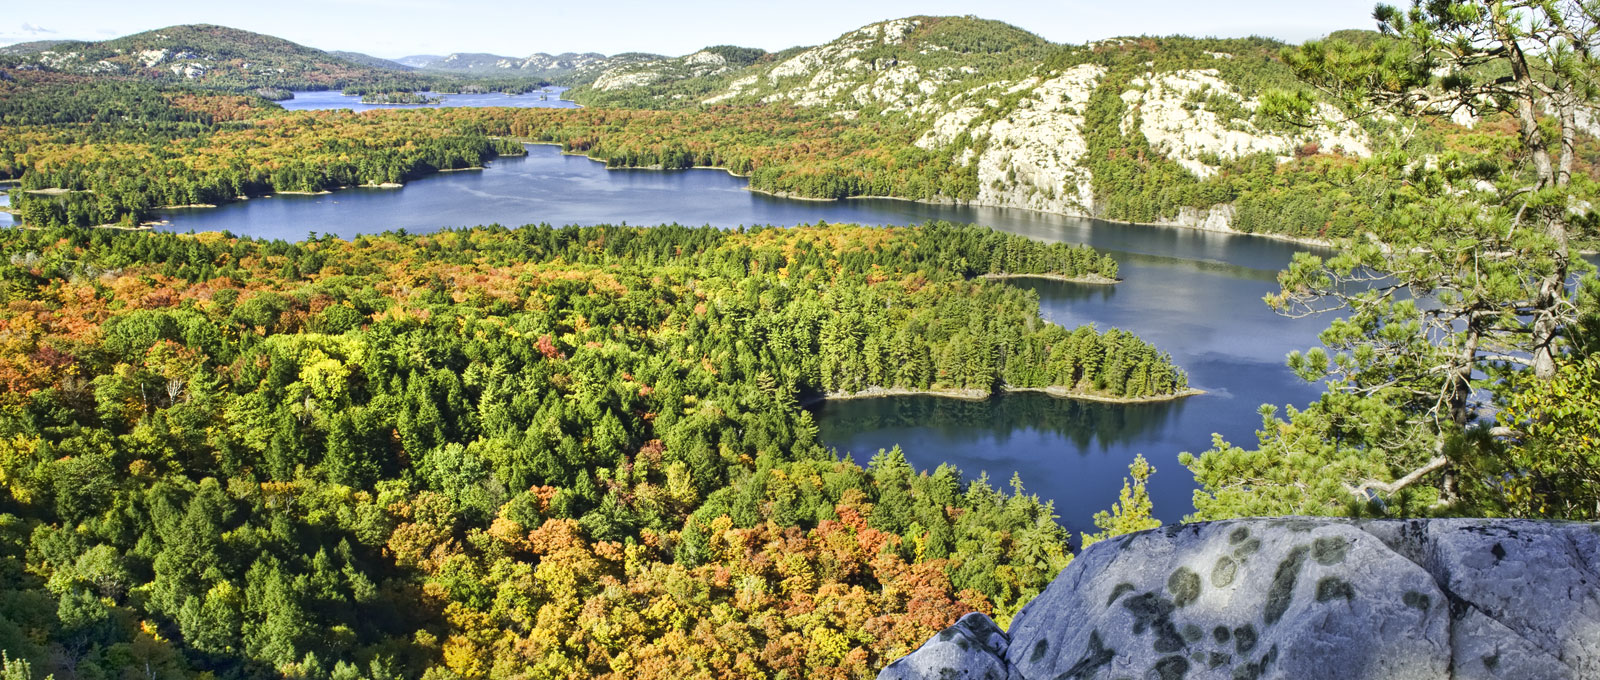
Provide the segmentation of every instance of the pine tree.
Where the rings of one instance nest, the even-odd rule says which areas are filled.
[[[1091,534],[1081,534],[1081,547],[1086,548],[1094,543],[1113,537],[1160,527],[1161,523],[1151,515],[1153,505],[1146,487],[1149,477],[1157,471],[1139,454],[1129,466],[1130,478],[1126,478],[1118,500],[1109,511],[1099,511],[1093,517],[1093,522],[1101,531]]]
[[[1519,440],[1518,423],[1493,423],[1479,417],[1514,393],[1555,378],[1558,366],[1571,354],[1580,311],[1568,291],[1574,275],[1593,271],[1570,247],[1578,112],[1600,98],[1600,2],[1424,0],[1405,10],[1381,4],[1374,13],[1384,37],[1366,44],[1314,40],[1284,55],[1299,75],[1335,98],[1353,115],[1397,114],[1402,137],[1434,115],[1506,116],[1520,131],[1514,161],[1501,162],[1458,151],[1414,167],[1395,153],[1380,170],[1405,179],[1405,187],[1386,196],[1390,205],[1359,238],[1346,239],[1335,257],[1298,253],[1268,303],[1294,317],[1333,311],[1345,313],[1321,335],[1323,347],[1290,356],[1290,366],[1305,379],[1329,385],[1321,400],[1281,421],[1267,411],[1259,451],[1247,451],[1221,441],[1200,457],[1184,456],[1206,492],[1197,496],[1197,518],[1294,513],[1489,513],[1500,503],[1501,479],[1523,474],[1494,463],[1497,447]],[[1267,108],[1294,122],[1309,122],[1317,109],[1308,95],[1269,96]]]

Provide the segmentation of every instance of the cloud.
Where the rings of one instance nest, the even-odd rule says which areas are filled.
[[[20,28],[21,32],[26,35],[37,36],[57,33],[57,31],[34,25],[27,23],[23,23]]]

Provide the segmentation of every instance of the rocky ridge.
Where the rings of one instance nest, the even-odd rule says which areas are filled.
[[[202,85],[245,86],[329,86],[354,80],[388,78],[405,71],[377,64],[377,59],[358,54],[355,60],[267,35],[215,25],[197,24],[173,26],[103,41],[64,41],[40,45],[40,50],[18,50],[12,55],[20,59],[18,67],[90,75],[135,76],[190,82]]]
[[[534,77],[549,80],[588,80],[622,65],[661,58],[654,55],[638,54],[621,54],[609,57],[599,53],[566,53],[556,54],[538,53],[522,58],[483,53],[453,53],[444,56],[418,55],[401,58],[398,62],[406,66],[428,71],[480,75],[510,75]]]
[[[975,678],[999,680],[1154,678],[1159,680],[1364,679],[1600,678],[1600,525],[1512,520],[1455,519],[1363,521],[1283,517],[1178,525],[1107,540],[1085,549],[1041,595],[1020,610],[1004,634],[985,615],[971,614],[880,673],[880,680]]]
[[[713,77],[728,73],[742,66],[719,53],[708,49],[677,58],[645,60],[606,68],[593,83],[594,89],[602,91],[618,90],[654,84],[666,80],[680,80]]]
[[[795,49],[741,68],[704,51],[680,58],[628,64],[607,69],[588,87],[575,88],[568,95],[586,104],[660,107],[704,105],[783,105],[815,109],[840,118],[880,117],[912,130],[917,147],[946,156],[956,168],[970,168],[977,180],[976,196],[940,196],[936,200],[1096,217],[1094,175],[1086,158],[1090,128],[1083,114],[1098,87],[1113,87],[1124,109],[1116,133],[1141,133],[1153,152],[1170,159],[1201,181],[1217,174],[1221,162],[1263,153],[1285,162],[1308,150],[1368,157],[1372,144],[1365,131],[1353,123],[1327,124],[1311,130],[1276,129],[1258,120],[1259,99],[1251,88],[1240,87],[1225,71],[1244,60],[1229,52],[1205,50],[1188,59],[1154,63],[1137,78],[1107,80],[1107,69],[1091,56],[1074,63],[1052,63],[1051,56],[1068,49],[1006,24],[967,17],[911,17],[867,25],[820,46]],[[1166,216],[1163,222],[1231,232],[1234,212],[1226,203]],[[1139,39],[1110,39],[1080,48],[1087,55],[1139,46]],[[1338,113],[1323,103],[1323,114]]]

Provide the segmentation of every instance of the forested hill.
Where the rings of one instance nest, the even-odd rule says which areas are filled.
[[[414,70],[414,67],[390,60],[377,57],[363,53],[336,50],[328,53],[334,56],[360,65],[390,70],[407,71]]]
[[[401,73],[338,62],[368,75],[343,83],[354,94],[422,88],[525,89],[540,78],[581,84],[567,94],[588,107],[575,112],[488,110],[468,115],[443,112],[400,120],[384,144],[353,147],[338,163],[291,178],[280,168],[261,168],[233,150],[201,174],[232,165],[255,184],[181,203],[211,203],[293,185],[329,188],[353,183],[392,182],[445,166],[412,162],[403,135],[475,137],[484,134],[553,142],[616,167],[719,166],[749,177],[752,190],[814,198],[884,195],[923,201],[1021,208],[1145,223],[1174,223],[1211,230],[1258,232],[1324,240],[1357,235],[1380,220],[1392,192],[1406,184],[1407,159],[1471,156],[1477,168],[1504,167],[1517,157],[1517,128],[1503,115],[1479,119],[1469,115],[1358,116],[1301,81],[1280,54],[1287,46],[1269,39],[1111,38],[1084,45],[1058,45],[1009,24],[968,17],[920,16],[868,25],[821,46],[772,52],[723,44],[671,59],[647,55],[537,55],[522,60],[470,54],[418,61],[425,69]],[[121,183],[95,210],[103,221],[133,219],[168,200],[158,189],[177,175],[135,181],[106,166],[124,163],[124,147],[97,146],[92,154],[77,151],[105,128],[6,130],[11,142],[0,142],[0,172],[35,187],[102,191]],[[307,83],[293,72],[242,75],[244,62],[193,72],[177,63],[126,67],[156,78],[156,88],[206,84],[245,91],[252,82],[329,87],[327,69],[305,71],[322,82]],[[1595,204],[1600,152],[1590,114],[1574,130],[1577,206]],[[16,91],[17,108],[37,109],[55,93],[28,84],[52,80],[0,68],[0,86]],[[72,71],[120,70],[143,35],[120,39],[128,48],[103,65],[79,52],[53,69]],[[1338,31],[1333,39],[1369,49],[1388,40],[1371,31]],[[0,57],[0,66],[27,58],[26,68],[67,57],[56,48],[30,57]],[[256,42],[289,45],[281,61],[322,53],[255,35]],[[1592,219],[1574,224],[1585,243],[1598,240]],[[28,122],[79,122],[82,117],[29,115]],[[470,76],[428,70],[455,59]],[[1283,116],[1285,100],[1305,108],[1298,120]],[[185,152],[168,144],[153,151],[160,158]],[[276,114],[259,108],[249,128]],[[83,214],[66,222],[82,224],[95,219]]]
[[[298,89],[337,89],[355,86],[404,90],[455,85],[454,80],[424,77],[407,65],[354,52],[327,52],[271,36],[220,26],[199,24],[173,26],[100,42],[58,41],[23,44],[0,49],[0,65],[98,78],[124,79],[244,91],[257,88]]]
[[[1470,153],[1489,166],[1508,162],[1515,129],[1502,119],[1479,120],[1463,113],[1406,118],[1361,116],[1301,81],[1281,56],[1287,45],[1265,38],[1124,37],[1060,46],[1009,24],[970,17],[916,16],[864,26],[823,45],[758,56],[740,65],[712,51],[615,67],[567,95],[589,106],[679,110],[800,110],[830,120],[853,121],[880,140],[875,149],[794,169],[754,165],[751,186],[778,193],[831,197],[883,194],[920,200],[1022,208],[1137,222],[1173,223],[1212,230],[1266,232],[1319,240],[1357,235],[1386,208],[1381,197],[1403,183],[1404,170],[1381,159]],[[1590,125],[1576,135],[1582,172],[1593,177],[1600,152]],[[1334,31],[1333,41],[1371,48],[1387,39],[1372,31]],[[1309,113],[1292,122],[1280,114],[1286,97]]]
[[[917,16],[865,26],[818,47],[793,49],[739,66],[709,52],[616,67],[568,95],[586,105],[660,108],[793,106],[830,116],[892,128],[900,139],[927,152],[945,177],[919,186],[898,187],[888,193],[914,198],[1024,208],[1146,222],[1186,220],[1200,227],[1214,213],[1213,229],[1232,226],[1244,193],[1234,180],[1215,177],[1257,173],[1294,158],[1320,154],[1329,159],[1366,157],[1372,151],[1371,131],[1349,123],[1298,129],[1260,114],[1264,89],[1283,88],[1314,96],[1277,57],[1284,44],[1267,39],[1113,38],[1085,45],[1057,45],[1015,26],[977,18]],[[771,187],[798,194],[810,194],[805,186]],[[1253,227],[1263,221],[1253,212],[1244,218]]]
[[[68,41],[45,45],[12,58],[14,62],[29,66],[73,73],[107,76],[124,76],[238,89],[247,87],[336,88],[353,82],[368,82],[396,75],[399,71],[367,63],[361,63],[272,36],[215,25],[196,24],[173,26],[99,42]]]
[[[1006,618],[1042,589],[1070,557],[1049,502],[948,466],[917,472],[898,450],[879,453],[865,467],[822,446],[804,394],[884,385],[921,389],[1064,385],[1095,394],[1174,394],[1184,375],[1160,352],[1124,331],[1046,324],[1030,291],[981,279],[983,273],[1115,274],[1115,263],[1085,247],[1050,245],[963,224],[912,228],[829,226],[727,230],[675,226],[487,228],[286,243],[224,237],[70,229],[0,231],[0,649],[61,680],[119,677],[131,667],[147,678],[490,678],[865,677],[970,610]]]
[[[598,53],[573,53],[549,54],[540,52],[527,57],[512,57],[482,53],[454,53],[442,56],[420,55],[402,58],[398,61],[407,66],[432,72],[478,76],[519,76],[559,82],[590,82],[609,69],[636,62],[663,59],[657,55],[638,53],[626,53],[608,57]]]
[[[1042,64],[1056,46],[1041,37],[1002,22],[966,17],[936,17],[920,16],[864,26],[821,46],[794,48],[770,55],[760,50],[746,50],[737,55],[725,48],[707,48],[687,56],[616,66],[599,77],[591,87],[574,89],[573,95],[585,104],[666,107],[718,103],[753,104],[786,101],[838,111],[868,113],[884,107],[892,111],[922,102],[947,86],[950,92],[969,90],[975,82],[989,82],[1007,74],[1026,75]],[[684,65],[714,63],[722,68],[696,71],[684,69]]]

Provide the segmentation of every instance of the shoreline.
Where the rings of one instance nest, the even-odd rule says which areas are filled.
[[[1085,214],[1050,211],[995,204],[967,202],[952,199],[926,200],[884,195],[866,195],[837,198],[807,197],[784,191],[776,191],[754,188],[747,183],[744,189],[750,192],[784,199],[811,202],[842,202],[856,199],[871,200],[890,200],[929,205],[1017,210],[1033,213],[1094,220],[1133,226],[1182,229],[1236,237],[1258,237],[1302,245],[1331,249],[1335,247],[1334,242],[1324,239],[1270,233],[1246,232],[1230,229],[1226,231],[1211,229],[1169,220],[1150,222],[1137,222],[1114,220]],[[523,144],[561,147],[561,155],[580,156],[606,165],[607,159],[593,157],[583,153],[565,151],[563,142],[511,138]],[[695,165],[689,169],[722,170],[732,177],[748,179],[751,175],[741,175],[723,166],[705,166]],[[669,171],[663,167],[633,166],[614,167],[607,165],[606,170],[644,170]]]
[[[891,196],[852,196],[841,198],[825,198],[800,196],[784,191],[772,191],[750,187],[747,181],[744,189],[750,192],[784,199],[811,202],[841,202],[854,199],[875,200],[890,200],[929,205],[1002,209],[1082,219],[1091,219],[1132,226],[1169,228],[1212,233],[1232,237],[1257,237],[1307,246],[1330,249],[1336,245],[1329,240],[1281,234],[1210,229],[1174,221],[1134,222],[1111,220],[1096,216],[993,204],[958,201],[953,199],[925,200]],[[497,139],[510,139],[525,145],[553,146],[560,147],[560,155],[579,156],[598,163],[607,164],[607,160],[582,153],[566,151],[562,142],[533,140],[513,137],[490,137]],[[315,192],[281,191],[263,195],[326,195],[346,188],[368,188],[391,189],[403,188],[404,184],[385,183],[347,186]],[[689,169],[720,170],[735,178],[748,179],[750,175],[742,175],[722,166],[697,166]],[[659,167],[614,167],[607,165],[606,170],[641,170],[674,171]],[[436,173],[461,172],[471,170],[485,170],[486,166],[473,166],[468,168],[438,169]],[[30,190],[30,193],[64,193],[70,190],[47,189],[43,190]],[[217,207],[213,206],[194,205],[163,207],[157,209]],[[1102,282],[1072,280],[1077,283],[1098,283]],[[416,180],[429,176],[421,175]]]
[[[1062,399],[1114,404],[1136,404],[1169,402],[1207,393],[1203,390],[1192,387],[1170,395],[1159,395],[1144,397],[1120,397],[1077,390],[1060,386],[1034,388],[1003,386],[993,392],[972,388],[912,389],[871,387],[855,392],[829,392],[799,400],[799,405],[804,408],[831,401],[844,401],[896,397],[924,396],[974,402],[982,402],[1004,394],[1027,393],[1041,393],[1058,399]]]
[[[1038,279],[1090,285],[1113,285],[1120,283],[1121,279],[1114,279],[1097,274],[1091,274],[1086,276],[1072,277],[1056,274],[1024,274],[1002,273],[989,273],[980,275],[976,278],[992,280],[1027,279]]]
[[[1157,395],[1146,397],[1120,397],[1075,391],[1057,386],[1038,388],[1015,387],[1007,386],[1002,391],[1010,393],[1040,393],[1061,399],[1091,401],[1103,403],[1124,404],[1158,403],[1175,401],[1192,396],[1205,395],[1205,390],[1191,387],[1170,395]]]
[[[490,137],[494,139],[509,139],[521,144],[539,146],[555,146],[560,148],[559,155],[581,157],[602,164],[606,164],[608,160],[590,156],[584,153],[567,151],[563,143],[554,141],[543,141],[514,137],[508,138]],[[612,167],[607,164],[606,170],[638,170],[664,172],[674,172],[681,169],[670,169],[660,166],[632,166]],[[695,165],[684,169],[709,170],[720,170],[733,177],[747,180],[751,175],[742,175],[728,168],[720,166]],[[835,199],[800,199],[796,200],[815,200],[826,201]],[[751,189],[746,186],[747,190],[766,193]]]
[[[1313,237],[1303,237],[1286,234],[1255,232],[1247,232],[1236,230],[1230,227],[1226,230],[1212,229],[1180,222],[1167,220],[1148,223],[1107,220],[1103,218],[1091,218],[1119,224],[1175,228],[1229,236],[1259,237],[1278,241],[1330,249],[1337,247],[1333,240]]]
[[[838,202],[849,199],[822,198],[801,196],[782,191],[771,191],[750,187],[747,183],[745,190],[752,193],[760,194],[790,200],[813,202]]]

